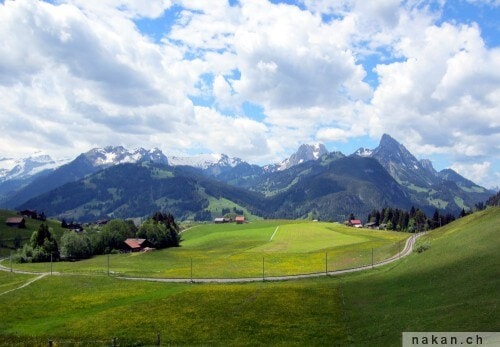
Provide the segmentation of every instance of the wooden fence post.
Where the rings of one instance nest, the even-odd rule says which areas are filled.
[[[264,256],[262,259],[262,276],[264,282],[265,279],[265,269],[264,260]]]

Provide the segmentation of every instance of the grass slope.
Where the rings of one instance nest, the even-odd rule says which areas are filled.
[[[237,284],[172,284],[122,281],[112,277],[62,276],[47,276],[24,288],[0,296],[1,319],[0,324],[0,345],[24,344],[44,346],[51,337],[60,345],[70,341],[90,342],[96,340],[108,345],[115,335],[122,345],[153,345],[156,341],[156,333],[161,332],[163,345],[265,345],[298,346],[311,345],[400,346],[402,331],[498,331],[500,325],[499,304],[500,272],[499,234],[500,208],[495,208],[471,215],[430,233],[427,240],[419,241],[429,243],[431,248],[420,254],[415,253],[399,262],[367,272],[338,277],[326,277],[296,281]],[[27,280],[23,275],[6,273],[0,276],[0,295],[2,284],[11,289],[15,282]]]
[[[418,242],[430,244],[430,249],[420,254],[416,253],[400,262],[377,271],[354,275],[343,279],[341,287],[345,295],[347,316],[353,327],[351,339],[357,344],[396,345],[402,331],[500,331],[499,301],[500,295],[500,229],[500,208],[492,208],[474,214],[432,232]]]

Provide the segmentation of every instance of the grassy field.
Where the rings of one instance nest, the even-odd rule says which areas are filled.
[[[143,277],[170,278],[225,278],[264,277],[325,272],[327,267],[329,271],[370,264],[372,260],[372,247],[374,251],[374,262],[385,259],[399,251],[408,235],[404,233],[364,230],[356,229],[333,223],[320,223],[297,221],[258,221],[248,224],[210,224],[198,226],[183,233],[182,247],[146,253],[134,253],[95,257],[91,259],[77,262],[68,262],[28,264],[14,264],[15,268],[26,271],[71,273],[78,274],[107,274],[109,265],[109,272],[115,275]]]
[[[47,345],[48,339],[54,339],[56,345],[71,346],[70,342],[79,342],[83,345],[110,345],[112,337],[117,337],[120,345],[154,345],[159,331],[163,345],[245,345],[312,346],[317,345],[400,346],[402,331],[499,331],[500,245],[500,207],[471,215],[432,232],[421,242],[431,246],[425,252],[413,254],[395,263],[369,271],[336,277],[325,277],[292,281],[237,284],[184,284],[140,282],[120,280],[111,276],[92,277],[86,276],[47,276],[24,288],[2,295],[6,291],[27,280],[30,276],[7,273],[0,274],[0,306],[2,315],[0,322],[0,345]]]

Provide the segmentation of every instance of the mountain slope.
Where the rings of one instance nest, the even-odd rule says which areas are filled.
[[[9,198],[18,191],[29,184],[38,177],[45,175],[66,162],[66,160],[56,161],[49,156],[41,152],[38,152],[26,158],[18,159],[4,158],[0,159],[0,206],[6,206]]]
[[[439,173],[435,170],[429,160],[418,160],[404,146],[385,133],[381,139],[379,146],[372,151],[361,149],[355,153],[359,156],[375,158],[406,191],[414,205],[418,206],[430,213],[436,208],[456,214],[462,209],[472,209],[477,202],[484,201],[491,195],[490,191],[471,182],[450,169],[444,170]]]
[[[67,183],[76,181],[84,177],[114,165],[118,165],[124,163],[132,163],[148,161],[164,164],[168,163],[167,157],[158,149],[148,150],[140,148],[130,152],[121,146],[114,147],[109,146],[104,148],[96,148],[80,155],[74,160],[41,177],[35,179],[28,185],[14,194],[7,200],[6,205],[10,207],[17,206],[37,196],[50,191]]]
[[[360,216],[365,216],[374,208],[378,206],[393,206],[407,209],[411,207],[411,201],[402,189],[377,161],[371,158],[361,158],[354,156],[331,159],[320,164],[305,164],[295,167],[297,175],[293,181],[286,187],[269,197],[272,210],[271,217],[278,218],[288,218],[307,217],[311,212],[317,219],[342,221],[346,220],[350,213]]]
[[[244,209],[255,215],[268,218],[304,218],[314,216],[323,220],[332,220],[343,221],[351,212],[361,216],[367,215],[373,209],[385,205],[409,209],[411,202],[402,189],[374,158],[346,157],[338,153],[331,153],[316,161],[309,161],[286,170],[265,175],[259,179],[254,191],[228,184],[206,176],[199,170],[188,167],[173,167],[149,162],[116,165],[75,182],[70,183],[30,200],[17,208],[29,208],[44,211],[46,215],[73,220],[90,221],[105,217],[110,218],[142,217],[150,214],[156,210],[169,210],[180,219],[187,219],[199,215],[207,216],[207,212],[212,201],[223,199]],[[267,198],[262,192],[267,188]]]
[[[255,198],[256,193],[251,193],[207,178],[190,170],[179,169],[160,164],[148,162],[133,164],[122,164],[113,166],[75,182],[68,183],[51,191],[32,199],[17,208],[21,209],[29,207],[43,211],[48,215],[70,220],[91,221],[101,218],[119,218],[144,217],[158,210],[167,210],[175,214],[178,219],[185,219],[191,217],[208,207],[210,198],[216,199],[223,196],[230,200],[250,207],[257,204],[250,204]]]

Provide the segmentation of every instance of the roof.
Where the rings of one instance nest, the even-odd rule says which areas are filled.
[[[24,222],[24,218],[22,217],[9,217],[11,218],[7,218],[6,223],[9,224],[19,224]]]
[[[359,220],[350,220],[349,222],[354,225],[358,224],[362,224],[363,223]]]
[[[140,248],[142,247],[142,244],[147,240],[145,239],[141,239],[129,238],[124,241],[129,247],[133,249]]]
[[[245,219],[245,217],[243,216],[238,216],[234,219],[237,221],[244,221]]]

